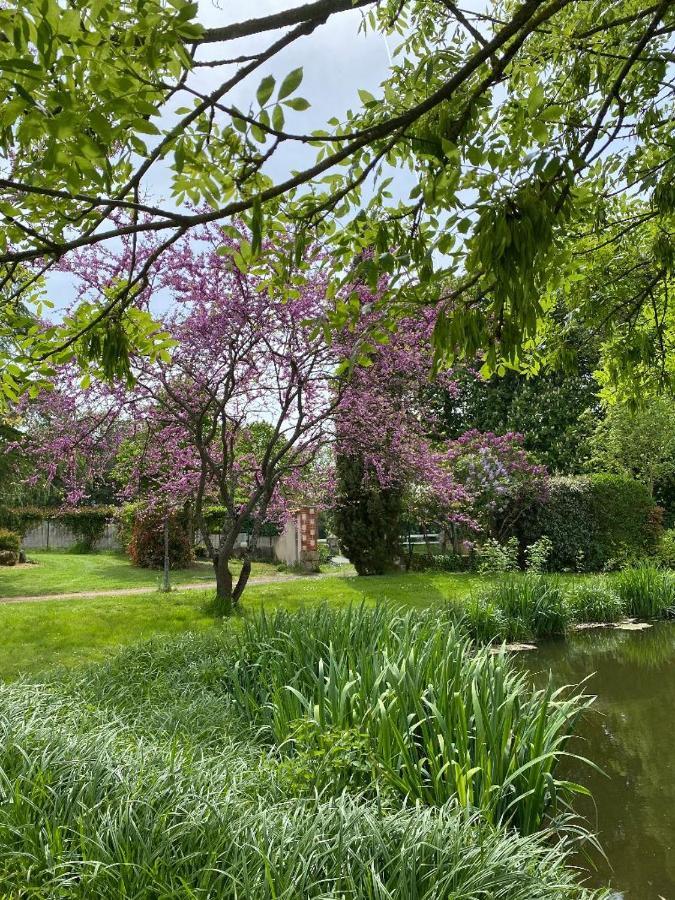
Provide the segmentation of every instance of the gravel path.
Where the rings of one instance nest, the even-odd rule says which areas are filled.
[[[111,598],[122,596],[140,595],[158,593],[158,588],[151,586],[134,588],[65,593],[44,595],[27,595],[8,597],[0,597],[0,604],[5,604],[54,600],[91,599],[104,597]],[[329,577],[342,577],[340,572],[334,573],[322,573],[311,575],[282,574],[273,576],[259,576],[250,578],[248,584],[252,586],[297,581],[318,580]],[[204,590],[215,586],[215,580],[194,583],[175,585],[175,591],[192,590]]]

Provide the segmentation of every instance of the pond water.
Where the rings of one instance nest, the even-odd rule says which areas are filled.
[[[566,642],[548,644],[526,656],[526,663],[534,672],[552,671],[556,683],[576,683],[590,675],[587,691],[598,696],[592,713],[586,716],[580,728],[581,738],[571,749],[588,757],[604,770],[604,776],[587,769],[568,773],[591,789],[595,803],[575,804],[598,834],[607,859],[593,857],[596,871],[591,874],[589,884],[600,885],[611,883],[616,900],[675,900],[675,623],[666,622],[644,631],[596,630],[579,632]]]

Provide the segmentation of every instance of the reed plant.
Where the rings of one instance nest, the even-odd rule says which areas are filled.
[[[675,575],[667,570],[661,569],[648,562],[621,571],[613,577],[613,585],[614,589],[623,602],[626,613],[630,616],[641,618],[658,618],[671,611],[675,614]]]
[[[498,611],[499,630],[494,637],[510,641],[537,638],[545,638],[564,635],[569,621],[569,612],[564,591],[559,579],[553,576],[528,573],[520,575],[508,575],[493,584],[479,595],[481,603]]]
[[[228,686],[240,710],[250,718],[252,726],[268,733],[270,743],[292,753],[297,749],[294,734],[299,721],[311,721],[321,730],[354,729],[369,736],[377,776],[403,799],[437,806],[453,798],[468,810],[480,810],[490,822],[512,825],[525,835],[538,830],[547,820],[565,812],[572,795],[583,788],[556,778],[558,764],[581,713],[589,706],[590,698],[567,689],[535,691],[505,653],[475,646],[453,621],[454,612],[393,614],[383,606],[370,610],[360,607],[341,612],[323,606],[297,617],[281,612],[269,617],[263,615],[247,626],[238,643],[237,660],[228,677]]]
[[[572,619],[578,623],[611,623],[619,621],[625,614],[624,601],[614,589],[610,580],[603,576],[601,580],[596,580],[578,583],[568,594],[568,602]]]

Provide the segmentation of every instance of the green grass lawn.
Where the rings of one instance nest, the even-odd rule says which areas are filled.
[[[12,678],[22,673],[34,673],[56,665],[72,666],[107,657],[114,648],[148,638],[155,634],[170,634],[216,627],[232,627],[231,623],[216,624],[204,607],[213,594],[209,591],[178,591],[168,595],[159,593],[76,600],[58,600],[0,605],[0,677]],[[250,585],[243,598],[244,611],[253,612],[263,605],[267,608],[282,607],[291,609],[324,601],[339,605],[362,601],[369,603],[384,600],[399,605],[420,606],[465,595],[482,579],[464,574],[415,574],[361,578],[354,576],[338,576],[263,585]],[[103,553],[86,559],[94,560]]]
[[[97,552],[89,554],[77,554],[54,551],[28,551],[28,558],[35,563],[11,567],[0,567],[0,598],[26,595],[45,596],[62,593],[99,591],[143,587],[157,587],[161,576],[160,572],[133,566],[124,554],[111,552]],[[208,561],[196,562],[191,568],[172,571],[171,576],[174,585],[214,581],[212,564]],[[253,563],[252,576],[276,573],[276,566],[268,563]],[[237,572],[239,567],[236,562],[233,567]]]

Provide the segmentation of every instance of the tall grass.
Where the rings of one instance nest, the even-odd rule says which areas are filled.
[[[575,586],[568,596],[568,602],[572,618],[575,622],[594,623],[610,623],[619,621],[625,614],[624,601],[612,587],[609,579],[603,575],[602,580],[594,580],[590,582],[583,582]]]
[[[221,898],[243,900],[318,898],[421,900],[492,898],[496,900],[589,900],[600,895],[581,888],[570,864],[570,838],[546,830],[531,836],[495,825],[454,798],[443,805],[402,804],[400,795],[384,790],[368,796],[325,790],[323,796],[286,796],[275,746],[268,748],[272,726],[280,728],[288,712],[272,710],[277,697],[296,697],[303,716],[349,722],[366,710],[347,688],[343,697],[325,682],[332,665],[365,662],[367,644],[378,659],[364,676],[378,702],[383,745],[395,747],[399,738],[410,755],[429,736],[411,720],[404,731],[401,703],[408,703],[426,680],[436,694],[417,708],[433,723],[459,692],[467,717],[465,735],[453,734],[457,744],[491,743],[495,753],[477,758],[510,772],[512,797],[517,798],[519,776],[507,760],[514,753],[528,754],[525,742],[551,747],[561,735],[550,718],[565,713],[569,725],[584,702],[533,694],[504,657],[475,653],[441,620],[434,625],[430,617],[393,617],[380,610],[329,614],[322,610],[296,618],[278,616],[247,627],[235,646],[226,633],[153,643],[125,652],[107,664],[38,684],[23,682],[0,686],[0,884],[10,897],[69,900],[76,898]],[[242,701],[257,691],[264,708],[260,717]],[[488,703],[505,710],[478,727],[475,716],[488,714]],[[453,656],[440,675],[431,671],[445,651]],[[309,710],[305,699],[322,694],[324,699]],[[490,734],[489,728],[512,729],[512,736]],[[447,676],[456,679],[444,694],[440,682]],[[297,668],[302,658],[312,667],[311,673]],[[284,645],[292,662],[284,665]],[[418,679],[409,668],[422,668]]]
[[[663,616],[669,610],[675,611],[675,578],[673,574],[649,564],[643,564],[619,572],[614,576],[613,585],[616,592],[621,599],[628,615],[643,618],[655,618]]]
[[[469,605],[466,612],[469,628],[473,625],[471,615],[474,609],[479,612],[479,623],[478,636],[483,637],[484,626],[480,619],[480,609],[495,609],[498,631],[492,636],[512,641],[535,637],[544,638],[564,635],[570,618],[565,593],[558,578],[536,574],[507,575],[477,596],[473,608]]]
[[[466,809],[480,809],[489,821],[515,826],[524,835],[538,830],[548,818],[562,814],[578,786],[556,779],[557,765],[580,715],[589,705],[589,698],[567,689],[534,691],[504,654],[477,648],[463,636],[451,620],[438,613],[393,615],[382,606],[372,611],[357,607],[342,613],[323,607],[297,617],[282,612],[270,617],[263,615],[247,626],[238,643],[237,660],[226,679],[229,690],[253,726],[265,730],[271,742],[293,753],[298,722],[311,721],[322,731],[351,729],[368,736],[373,769],[382,782],[402,798],[437,806],[453,798]]]

